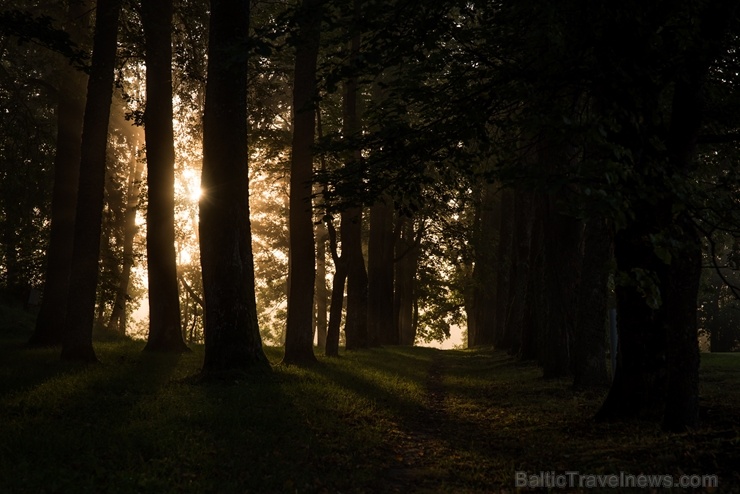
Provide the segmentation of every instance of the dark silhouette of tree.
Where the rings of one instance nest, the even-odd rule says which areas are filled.
[[[468,320],[467,346],[471,348],[484,345],[492,345],[494,340],[495,318],[495,310],[498,302],[497,291],[497,281],[503,274],[503,269],[497,269],[497,251],[495,247],[498,243],[501,232],[502,213],[501,202],[502,193],[495,184],[487,184],[479,189],[475,204],[475,210],[471,242],[473,251],[474,264],[471,281]]]
[[[175,157],[174,142],[172,94],[172,30],[173,6],[171,0],[144,0],[141,9],[145,38],[146,88],[147,100],[144,118],[146,143],[148,190],[147,229],[147,255],[150,323],[148,341],[144,350],[174,352],[186,351],[181,326],[175,245],[174,206],[174,161]]]
[[[335,269],[335,271],[332,281],[332,286],[330,302],[330,310],[327,331],[327,338],[325,350],[325,355],[329,357],[338,357],[342,315],[344,300],[344,292],[348,269],[347,256],[345,252],[340,256],[338,252],[337,232],[330,219],[327,223],[327,227],[329,235],[330,251]]]
[[[83,125],[76,214],[75,218],[74,241],[71,270],[74,275],[70,280],[67,314],[61,356],[65,360],[97,361],[92,344],[92,338],[98,271],[106,163],[106,151],[110,111],[113,89],[118,23],[121,6],[119,0],[98,0],[97,5],[92,57]]]
[[[343,257],[347,255],[347,300],[345,324],[346,349],[351,350],[368,347],[368,279],[362,246],[363,207],[355,203],[341,211],[341,236]],[[360,117],[358,111],[358,87],[356,75],[345,79],[342,103],[342,135],[349,141],[356,140],[360,131]],[[355,147],[346,151],[345,168],[355,171],[356,181],[361,180],[361,174],[359,169],[362,165],[362,159],[359,148]],[[349,55],[351,60],[355,60],[359,56],[360,44],[360,32],[354,32],[349,45]],[[360,0],[354,0],[354,19],[360,15]]]
[[[315,234],[316,240],[316,266],[315,289],[315,329],[318,348],[322,350],[326,349],[326,343],[328,323],[328,303],[329,295],[326,283],[326,251],[328,236],[328,232],[324,224],[317,225]]]
[[[608,384],[608,378],[606,366],[606,346],[608,299],[607,287],[610,271],[609,264],[612,258],[612,233],[609,223],[605,218],[593,217],[585,223],[583,237],[583,252],[580,281],[577,295],[578,299],[572,361],[574,381],[574,387],[579,388],[604,386]]]
[[[269,370],[269,363],[263,351],[257,319],[254,282],[254,271],[249,214],[246,95],[247,88],[246,44],[249,25],[249,5],[248,1],[212,0],[211,5],[208,56],[208,70],[203,127],[203,166],[201,183],[203,194],[200,200],[200,221],[199,228],[205,309],[205,354],[203,372],[205,376],[250,370]]]
[[[74,239],[74,224],[79,176],[81,135],[85,108],[85,89],[87,82],[87,75],[64,60],[57,89],[58,100],[57,111],[57,141],[54,168],[54,180],[51,216],[51,229],[48,247],[43,295],[34,331],[29,341],[30,346],[54,346],[62,344],[62,331],[65,324],[71,262]],[[70,19],[68,33],[81,44],[89,29],[88,6],[87,1],[69,1],[68,14]]]
[[[394,284],[394,239],[393,208],[388,197],[384,197],[375,202],[370,208],[370,226],[368,242],[368,299],[367,306],[368,324],[369,344],[394,345],[399,343],[399,338],[394,321],[393,305]]]
[[[313,322],[315,263],[312,202],[313,150],[316,121],[315,103],[317,95],[316,69],[321,29],[321,10],[322,0],[305,0],[301,5],[298,15],[299,32],[296,51],[293,97],[293,135],[290,180],[290,209],[289,213],[290,249],[288,292],[288,309],[286,331],[284,364],[304,364],[316,361],[313,351]]]

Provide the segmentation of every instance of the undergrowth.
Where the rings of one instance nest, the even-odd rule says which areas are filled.
[[[320,358],[320,365],[305,368],[280,366],[281,349],[267,348],[274,372],[231,383],[200,383],[192,378],[202,366],[202,346],[183,356],[142,353],[143,342],[127,340],[97,342],[95,346],[101,364],[83,366],[60,361],[57,349],[26,349],[23,344],[28,335],[28,320],[19,312],[0,316],[0,493],[71,492],[75,493],[126,492],[302,493],[307,492],[512,492],[515,472],[568,471],[598,473],[718,474],[720,492],[740,491],[738,421],[740,355],[704,355],[702,367],[702,427],[685,434],[667,434],[646,423],[597,424],[591,420],[605,392],[576,393],[565,380],[542,380],[538,368],[498,352],[391,347],[344,353],[340,359]]]

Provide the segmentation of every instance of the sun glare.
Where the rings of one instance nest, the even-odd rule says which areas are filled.
[[[195,170],[191,168],[187,168],[182,171],[181,177],[182,176],[183,185],[186,190],[186,194],[190,201],[194,202],[194,203],[199,201],[202,195],[202,190],[200,186],[200,178]]]

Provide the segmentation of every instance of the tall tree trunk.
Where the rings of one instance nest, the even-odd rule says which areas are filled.
[[[332,288],[330,306],[330,312],[327,333],[327,338],[325,350],[325,355],[329,357],[339,357],[339,345],[342,314],[344,302],[344,293],[347,276],[347,264],[345,255],[339,256],[338,253],[336,231],[330,219],[327,223],[330,245],[330,249],[335,268],[335,272],[332,282]]]
[[[315,131],[315,101],[317,94],[316,69],[321,28],[321,0],[304,0],[301,7],[302,11],[299,20],[299,40],[296,53],[293,98],[294,117],[290,187],[290,210],[289,214],[290,246],[289,287],[284,364],[303,364],[317,361],[313,352],[313,319],[315,264],[312,201],[313,148]]]
[[[474,235],[474,255],[475,263],[473,275],[472,301],[473,299],[472,322],[473,331],[468,333],[468,346],[472,347],[493,344],[497,303],[500,286],[497,282],[497,258],[501,251],[496,248],[498,242],[502,242],[501,233],[502,222],[501,193],[495,183],[483,185],[479,202]],[[507,220],[507,227],[511,224]]]
[[[483,332],[480,337],[480,344],[487,345],[496,344],[502,340],[505,333],[509,315],[512,286],[512,256],[514,231],[515,191],[508,189],[501,191],[501,215],[498,244],[496,248],[496,270],[495,274],[496,292],[492,333],[488,333],[488,328],[479,326],[479,333]]]
[[[43,295],[34,331],[29,341],[30,346],[61,346],[66,317],[74,237],[74,225],[79,177],[81,139],[85,105],[85,89],[88,77],[82,72],[73,68],[64,59],[58,91],[57,124],[57,145],[54,163],[54,184],[53,188],[50,237],[47,252],[47,262]],[[88,18],[84,15],[88,9],[87,0],[69,2],[70,36],[79,43],[87,29]]]
[[[68,305],[61,356],[65,360],[97,361],[92,344],[92,338],[98,271],[106,163],[107,138],[113,87],[119,14],[121,7],[120,0],[99,0],[97,4],[93,50],[82,134],[77,203],[75,218],[74,243],[71,270],[75,275],[70,278]]]
[[[606,342],[607,326],[609,265],[612,255],[612,233],[609,223],[605,218],[596,216],[587,220],[584,231],[583,258],[581,272],[581,279],[578,296],[573,362],[574,378],[574,387],[581,388],[606,386],[609,381],[606,365]]]
[[[665,279],[665,266],[655,254],[649,235],[656,230],[648,225],[654,225],[653,210],[645,208],[640,208],[632,225],[615,234],[615,255],[618,273],[640,273],[643,279],[628,283],[621,283],[616,286],[617,322],[619,333],[616,372],[606,399],[596,416],[597,420],[611,420],[641,416],[655,420],[660,420],[664,400],[665,378],[664,366],[665,354],[665,333],[657,308],[660,296],[661,279]]]
[[[342,230],[342,257],[347,256],[347,303],[345,321],[346,350],[353,350],[367,347],[367,293],[368,281],[362,249],[362,231],[361,227],[362,215],[361,208],[357,207],[342,212],[341,216]]]
[[[123,263],[120,281],[112,311],[107,327],[109,331],[125,334],[126,330],[126,323],[128,292],[131,271],[134,263],[133,249],[135,236],[138,230],[136,220],[141,184],[141,180],[144,166],[142,161],[138,159],[135,146],[132,146],[132,159],[127,186],[127,196],[124,222]]]
[[[327,328],[328,321],[327,318],[327,303],[328,297],[326,285],[326,244],[328,237],[328,233],[325,226],[322,224],[317,226],[316,237],[316,252],[317,256],[316,269],[315,294],[315,305],[316,309],[315,326],[317,338],[317,345],[320,349],[324,350],[326,346]]]
[[[343,255],[347,255],[348,270],[347,283],[347,304],[345,326],[346,348],[350,350],[368,347],[367,311],[368,297],[368,280],[362,246],[362,229],[363,213],[361,205],[342,211],[342,219],[341,230]],[[353,139],[360,131],[358,109],[357,82],[356,77],[351,77],[345,82],[343,102],[343,126],[342,132],[346,139]],[[360,34],[356,33],[352,38],[350,45],[350,58],[354,60],[359,56]],[[359,149],[355,149],[347,158],[347,166],[358,167],[362,159]],[[359,0],[354,0],[355,15],[359,16]]]
[[[699,358],[697,312],[697,300],[701,277],[702,247],[701,240],[689,212],[682,210],[674,219],[674,235],[682,240],[682,248],[674,256],[668,269],[663,310],[664,327],[668,339],[666,353],[667,378],[666,401],[663,425],[666,430],[681,431],[699,424]],[[702,98],[703,82],[711,60],[711,53],[705,61],[688,62],[687,76],[678,81],[674,90],[673,109],[668,144],[671,168],[687,174],[691,172],[702,119]],[[705,27],[714,31],[714,23],[724,24],[725,19],[710,19]]]
[[[545,342],[546,350],[541,356],[544,378],[562,377],[571,373],[571,347],[575,324],[577,305],[577,288],[579,283],[581,260],[580,246],[582,235],[582,222],[559,211],[560,194],[549,194],[545,224],[545,253],[544,257],[545,279],[548,300],[547,309],[547,321],[545,333]]]
[[[174,144],[172,92],[172,27],[173,7],[172,0],[143,0],[141,9],[145,36],[146,87],[147,101],[145,116],[145,130],[147,157],[148,197],[147,222],[147,255],[150,323],[148,340],[145,351],[181,352],[188,350],[183,338],[180,313],[175,244],[174,207],[174,161],[175,157]]]
[[[394,305],[396,332],[399,336],[400,345],[412,346],[415,342],[414,305],[415,300],[414,285],[418,261],[420,237],[422,233],[421,228],[418,232],[414,232],[414,221],[410,218],[399,218],[403,223],[401,228],[402,233],[396,244],[395,298]]]
[[[200,218],[199,231],[205,307],[205,352],[203,373],[208,376],[234,371],[269,370],[269,363],[263,350],[256,311],[254,269],[249,211],[247,128],[247,64],[241,54],[246,56],[245,48],[249,29],[249,2],[245,0],[212,0],[209,32],[208,69],[203,130],[203,163],[201,185],[203,192],[199,204]]]
[[[533,194],[529,191],[517,193],[515,202],[513,247],[511,256],[512,260],[511,283],[510,291],[511,297],[511,304],[510,313],[504,334],[500,338],[497,346],[501,349],[506,349],[513,354],[519,354],[521,345],[524,320],[535,305],[532,304],[532,294],[527,292],[530,267],[530,251],[532,247],[533,207]]]
[[[543,343],[547,319],[547,311],[548,305],[545,286],[544,267],[544,229],[545,197],[540,193],[535,193],[532,197],[530,244],[526,285],[527,301],[528,306],[538,308],[534,310],[527,310],[522,321],[519,352],[519,358],[523,360],[540,360],[544,349]]]
[[[623,285],[618,293],[619,343],[617,371],[608,396],[596,417],[604,419],[643,415],[662,420],[665,429],[679,431],[696,426],[698,422],[698,377],[699,359],[697,333],[696,302],[701,271],[701,243],[683,198],[669,187],[647,213],[640,208],[631,226],[617,234],[615,253],[619,270],[628,273],[647,273],[656,279],[659,308],[640,299],[636,289]],[[696,20],[699,33],[693,46],[689,45],[683,53],[685,58],[673,81],[673,97],[665,154],[655,150],[643,159],[641,172],[647,180],[664,172],[666,166],[674,176],[691,176],[698,135],[702,124],[702,94],[706,77],[713,62],[723,49],[722,42],[737,11],[737,1],[704,4]],[[653,238],[662,235],[671,239],[672,243],[667,255],[657,256]]]
[[[394,245],[393,222],[393,211],[382,198],[370,207],[370,229],[368,247],[368,332],[369,344],[394,345],[399,343],[399,334],[394,330],[393,307],[393,292],[394,274],[393,251]]]

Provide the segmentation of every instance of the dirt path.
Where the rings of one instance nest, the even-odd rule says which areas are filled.
[[[381,480],[384,492],[438,492],[434,489],[446,475],[445,460],[452,452],[448,444],[442,438],[442,432],[446,426],[448,418],[445,408],[446,395],[443,384],[445,365],[444,358],[441,352],[435,355],[428,369],[425,384],[425,406],[416,410],[397,430],[390,431],[395,464],[388,470],[386,478]]]

